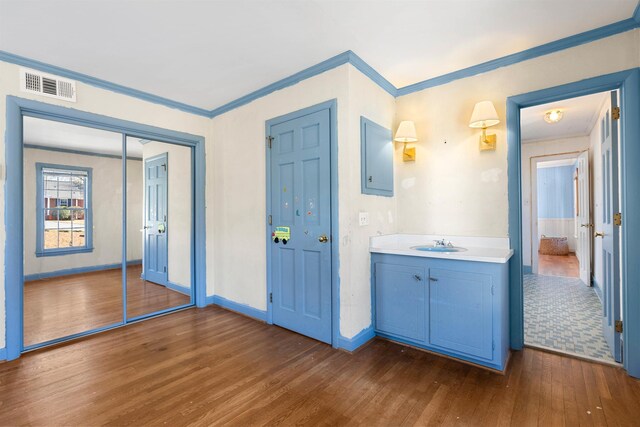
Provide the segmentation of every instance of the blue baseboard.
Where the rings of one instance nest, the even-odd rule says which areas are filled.
[[[110,264],[91,266],[74,268],[34,274],[24,276],[24,282],[30,281],[49,278],[62,276],[79,274],[83,273],[107,270],[116,269],[121,267],[121,263],[117,263],[113,264]],[[137,265],[142,263],[142,260],[133,260],[127,262],[127,265]]]
[[[0,351],[0,361],[4,361],[8,359],[7,358],[6,348],[1,348]]]
[[[361,331],[352,338],[346,338],[342,336],[339,336],[338,343],[337,347],[345,350],[350,352],[354,351],[365,344],[376,336],[373,326],[371,325]]]
[[[165,286],[170,289],[185,295],[190,296],[191,294],[191,289],[187,287],[168,281],[166,285]]]
[[[532,266],[529,266],[523,265],[523,274],[532,274]]]
[[[206,300],[207,305],[217,305],[226,309],[237,312],[250,317],[257,319],[261,321],[266,322],[267,315],[266,311],[261,310],[251,307],[247,305],[235,302],[227,299],[220,296],[215,295],[213,296],[208,296]]]

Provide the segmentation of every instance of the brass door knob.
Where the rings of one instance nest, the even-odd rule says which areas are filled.
[[[329,240],[327,236],[323,234],[324,235],[321,235],[318,239],[319,242],[324,243],[328,242],[328,240]]]
[[[594,235],[594,237],[603,237],[606,235],[602,232],[595,232]]]

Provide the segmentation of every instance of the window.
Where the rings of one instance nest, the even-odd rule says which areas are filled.
[[[92,239],[91,168],[71,166],[52,165],[37,163],[36,167],[37,185],[37,235],[36,256],[62,255],[71,253],[88,252],[93,250]]]

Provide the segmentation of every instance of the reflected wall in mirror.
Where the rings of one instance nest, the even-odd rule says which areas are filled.
[[[127,270],[127,318],[132,319],[190,304],[192,300],[192,231],[193,225],[192,148],[127,136],[127,156],[143,159],[138,165],[130,164],[127,170],[127,218],[138,218],[128,222],[128,259],[134,259],[137,253],[141,253],[141,264],[130,264]],[[130,253],[134,249],[139,252]]]
[[[24,347],[28,347],[123,322],[122,285],[122,214],[123,210],[122,177],[122,134],[31,117],[25,117],[23,122],[24,176]]]

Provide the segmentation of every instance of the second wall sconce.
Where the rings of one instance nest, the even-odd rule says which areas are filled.
[[[402,121],[398,127],[394,139],[396,142],[400,142],[404,143],[403,152],[403,161],[406,162],[411,161],[415,161],[416,157],[415,151],[415,147],[407,148],[407,143],[416,142],[418,141],[414,121]]]
[[[496,150],[496,134],[488,135],[486,133],[486,128],[499,124],[500,122],[496,109],[491,101],[483,101],[476,103],[468,126],[472,128],[482,128],[482,133],[480,137],[480,151],[489,150]]]

